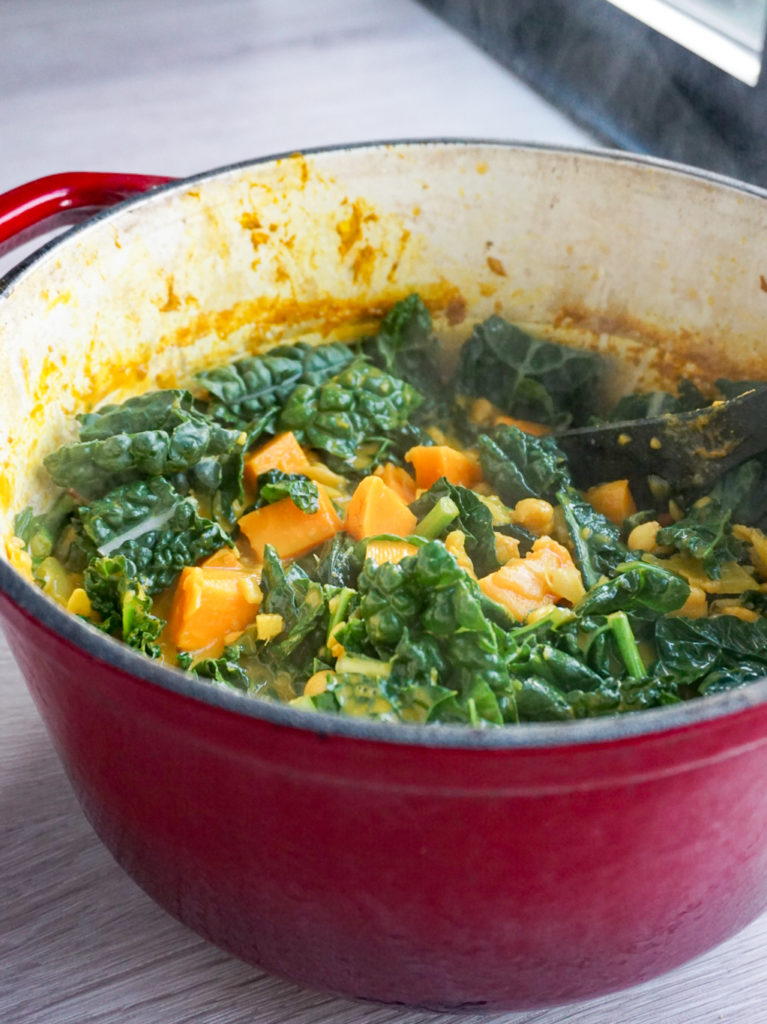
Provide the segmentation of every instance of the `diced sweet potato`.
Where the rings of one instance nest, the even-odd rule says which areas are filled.
[[[406,504],[412,503],[416,497],[416,485],[414,479],[404,468],[393,463],[385,463],[375,469],[375,475],[380,477],[384,483],[398,493]]]
[[[257,488],[257,477],[271,469],[277,469],[287,473],[305,473],[309,468],[309,460],[292,432],[286,432],[276,436],[247,457],[244,464],[244,478],[246,486],[253,490]]]
[[[416,527],[417,519],[396,491],[386,485],[380,477],[372,475],[363,478],[355,490],[347,508],[345,530],[357,540],[381,534],[389,533],[404,536],[410,535]]]
[[[524,432],[536,436],[543,436],[551,433],[551,428],[547,425],[532,421],[512,417],[501,413],[494,418],[494,424],[497,425],[503,424],[512,425]]]
[[[239,520],[239,525],[258,558],[262,560],[266,543],[271,544],[282,559],[295,558],[306,553],[333,536],[342,528],[342,523],[329,496],[322,485],[318,485],[319,507],[316,513],[303,513],[289,497],[248,513]]]
[[[200,563],[201,567],[208,568],[208,567],[238,569],[242,569],[242,564],[240,561],[236,548],[232,548],[225,546],[214,552]]]
[[[514,557],[497,571],[479,580],[479,586],[487,596],[507,608],[512,617],[520,621],[524,620],[530,612],[542,605],[556,603],[561,600],[576,601],[585,591],[579,574],[567,549],[549,537],[540,537],[534,543],[532,549],[524,558]]]
[[[586,500],[599,512],[616,525],[621,526],[626,518],[636,513],[637,508],[630,490],[628,479],[618,479],[597,485],[588,489],[585,493]]]
[[[420,445],[410,448],[404,458],[414,466],[416,480],[416,486],[421,489],[427,489],[444,475],[450,483],[471,487],[481,480],[481,470],[477,458],[446,445]]]
[[[262,597],[255,575],[231,568],[194,566],[185,568],[182,572],[174,594],[167,626],[167,636],[178,649],[186,651],[204,651],[210,656],[217,656],[229,640],[244,630],[257,614]]]

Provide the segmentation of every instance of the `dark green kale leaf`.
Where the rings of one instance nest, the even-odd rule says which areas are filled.
[[[317,484],[302,474],[289,474],[276,469],[271,469],[261,474],[257,478],[257,497],[256,507],[277,502],[285,498],[290,498],[298,509],[306,513],[315,513],[319,507],[319,493]]]
[[[100,628],[152,658],[160,657],[160,648],[156,642],[165,624],[164,620],[152,614],[152,601],[140,579],[135,562],[119,553],[114,557],[99,557],[92,560],[87,566],[83,575],[83,585],[94,609],[101,617]]]
[[[717,388],[725,399],[730,399],[735,398],[744,393],[751,390],[764,387],[767,383],[767,381],[761,380],[734,380],[726,378],[719,378],[715,382]]]
[[[242,444],[241,431],[226,429],[194,410],[192,396],[187,392],[173,389],[140,396],[82,417],[81,440],[58,449],[43,461],[53,481],[88,499],[99,497],[118,484],[130,482],[144,476],[167,476],[188,471],[207,458],[223,457]]]
[[[357,577],[362,564],[357,552],[357,543],[346,532],[341,531],[323,545],[318,551],[311,554],[301,561],[301,565],[310,577],[323,584],[339,587],[356,587]]]
[[[517,417],[561,427],[586,422],[593,411],[593,397],[599,376],[601,361],[599,356],[550,341],[535,338],[497,316],[493,316],[476,326],[472,335],[462,348],[454,381],[456,393],[472,397],[483,396],[505,412]]]
[[[95,544],[101,556],[123,555],[135,565],[137,577],[151,595],[168,586],[184,566],[193,565],[202,557],[226,545],[232,546],[233,542],[219,525],[198,515],[194,500],[181,496],[163,477],[122,485],[79,511],[83,532]]]
[[[62,493],[55,501],[49,510],[36,515],[29,506],[14,518],[14,533],[23,541],[32,561],[33,570],[45,559],[51,555],[62,533],[69,522],[76,508],[76,502],[68,493]]]
[[[557,492],[556,498],[561,507],[574,552],[575,561],[582,575],[584,584],[587,590],[593,587],[601,577],[611,575],[619,565],[629,559],[629,551],[620,539],[620,529],[592,506],[578,490],[570,485]]]
[[[683,378],[679,383],[677,395],[663,391],[637,392],[622,397],[604,419],[613,422],[627,421],[640,419],[655,418],[665,414],[677,414],[692,411],[709,405],[711,401],[691,382]]]
[[[556,686],[544,679],[528,676],[520,680],[515,697],[520,722],[564,721],[571,720],[575,717],[575,712],[568,699]]]
[[[344,627],[335,635],[349,653],[375,658],[387,665],[388,696],[413,684],[441,686],[457,694],[438,703],[432,715],[440,721],[462,721],[475,724],[496,724],[517,718],[506,663],[507,635],[484,615],[480,587],[458,565],[442,544],[433,540],[397,564],[366,562],[359,576],[360,603]]]
[[[164,389],[149,392],[129,399],[122,403],[106,405],[93,412],[82,414],[77,417],[80,423],[79,439],[83,442],[106,439],[118,434],[133,434],[156,430],[172,433],[176,428],[189,422],[206,423],[206,417],[195,408],[193,397],[188,391],[180,389]],[[229,433],[216,426],[215,439],[212,443],[213,450],[224,450],[229,444]]]
[[[295,562],[284,568],[274,548],[266,544],[261,585],[264,595],[262,610],[267,613],[281,615],[284,627],[278,637],[260,645],[260,656],[265,663],[284,668],[289,662],[292,676],[297,684],[305,682],[313,672],[313,662],[318,653],[326,644],[330,619],[329,599],[336,590],[313,581]]]
[[[199,373],[195,379],[214,396],[208,407],[209,414],[221,422],[247,432],[251,444],[264,432],[273,432],[281,408],[293,390],[300,384],[315,387],[337,374],[354,359],[354,352],[345,345],[338,343],[316,347],[299,341],[294,345],[277,346],[261,356],[252,356]]]
[[[536,437],[523,431],[512,425],[501,425],[494,430],[492,435],[482,434],[477,440],[483,477],[497,492],[504,502],[512,506],[522,498],[537,497],[552,500],[558,491],[570,483],[570,476],[565,456],[552,436]]]
[[[239,662],[242,652],[242,646],[235,644],[224,648],[222,655],[218,658],[207,658],[194,662],[192,653],[186,652],[180,652],[176,660],[179,667],[190,673],[237,690],[248,693],[252,688],[250,678]]]
[[[430,313],[418,295],[412,294],[405,299],[395,304],[382,321],[377,334],[362,343],[361,350],[372,363],[392,376],[407,381],[429,399],[436,400],[440,390],[441,372],[439,356],[439,342],[433,333]]]
[[[463,486],[450,483],[446,478],[442,477],[414,502],[409,507],[420,522],[444,497],[451,499],[459,510],[458,516],[447,524],[445,528],[435,539],[441,539],[452,530],[460,530],[465,534],[466,540],[465,544],[467,553],[471,559],[478,577],[484,576],[496,570],[499,564],[496,554],[492,513],[475,492]]]
[[[659,619],[655,631],[657,661],[652,671],[658,679],[686,685],[698,693],[718,692],[738,686],[767,675],[767,620],[761,617],[751,622],[727,615],[708,618],[690,619],[679,617]]]
[[[690,584],[682,577],[656,564],[639,561],[634,561],[617,565],[611,578],[591,588],[576,606],[576,611],[580,616],[602,615],[621,610],[656,616],[675,611],[682,607],[690,594]]]
[[[388,435],[405,427],[411,414],[422,403],[422,397],[412,386],[367,363],[364,359],[357,359],[339,374],[320,385],[300,384],[292,392],[282,409],[277,424],[280,430],[292,430],[301,442],[328,453],[335,458],[342,468],[360,468],[361,449],[366,445],[386,446]]]
[[[748,546],[732,537],[732,518],[736,508],[739,521],[748,521],[759,513],[749,506],[755,506],[755,497],[764,495],[763,472],[761,463],[755,458],[728,473],[716,483],[710,495],[697,501],[682,518],[658,531],[657,542],[685,552],[700,560],[708,577],[718,581],[724,563],[743,559]]]

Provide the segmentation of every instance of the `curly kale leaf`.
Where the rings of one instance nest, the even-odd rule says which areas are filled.
[[[160,477],[123,485],[79,511],[83,531],[96,546],[101,556],[125,555],[135,566],[138,577],[149,593],[155,593],[172,583],[179,571],[185,566],[194,564],[205,555],[233,542],[219,525],[198,515],[194,501],[179,494],[166,480]]]
[[[121,554],[114,557],[101,557],[93,559],[86,568],[83,577],[83,585],[94,609],[101,617],[100,628],[152,658],[160,657],[160,648],[156,642],[164,626],[164,620],[152,614],[152,601],[141,581],[135,563]]]
[[[432,331],[431,316],[421,298],[414,293],[395,304],[382,321],[377,334],[363,342],[361,350],[370,361],[388,374],[406,381],[418,389],[427,399],[420,411],[421,416],[427,412],[436,415],[441,402],[439,343]]]
[[[257,492],[258,498],[256,507],[277,502],[287,497],[291,499],[298,509],[306,513],[315,513],[319,507],[319,493],[317,484],[302,474],[289,474],[276,469],[271,469],[261,474],[257,477]]]
[[[455,696],[437,702],[433,714],[439,721],[463,721],[475,724],[495,724],[515,719],[513,694],[505,661],[507,650],[507,635],[485,617],[479,586],[458,565],[442,544],[433,540],[397,564],[366,562],[359,576],[360,603],[336,637],[348,651],[386,663],[389,697],[412,685],[437,685],[455,692]]]
[[[330,617],[329,599],[335,588],[326,587],[312,580],[295,562],[285,568],[272,545],[266,545],[261,585],[264,595],[262,610],[267,613],[280,615],[283,620],[283,628],[279,637],[262,644],[261,656],[264,661],[277,667],[284,667],[290,658],[291,673],[297,683],[305,682],[312,673],[314,658],[326,642]]]
[[[345,468],[359,468],[360,449],[367,445],[386,446],[388,436],[406,426],[410,415],[422,403],[422,397],[412,386],[367,363],[364,359],[357,359],[339,374],[319,386],[301,384],[294,389],[281,411],[277,425],[280,430],[292,430],[301,442],[330,454]]]
[[[663,615],[681,608],[691,593],[689,583],[682,577],[656,564],[638,561],[617,565],[611,578],[591,588],[576,606],[576,611],[580,616],[603,615],[620,610],[655,616]]]
[[[172,475],[190,470],[202,461],[227,456],[242,440],[239,431],[226,429],[203,416],[193,408],[191,394],[178,390],[166,390],[130,399],[118,406],[113,405],[82,417],[81,440],[60,448],[45,459],[45,466],[54,481],[87,499],[100,497],[114,486],[144,477]]]
[[[551,436],[536,437],[523,431],[512,425],[503,425],[496,428],[491,436],[482,433],[477,440],[483,477],[497,492],[503,501],[511,505],[524,498],[537,497],[552,500],[557,492],[571,482],[565,455]]]
[[[55,546],[76,509],[76,501],[68,494],[64,493],[59,496],[49,510],[36,515],[30,506],[26,508],[14,518],[14,532],[23,542],[31,557],[33,568],[37,567],[40,562],[52,554]]]
[[[704,571],[710,578],[719,579],[723,564],[741,559],[747,550],[746,545],[733,536],[731,526],[732,510],[722,507],[719,502],[704,499],[694,505],[688,514],[678,521],[663,528],[658,532],[657,539],[658,544],[671,546],[701,561]]]
[[[341,531],[328,541],[317,551],[312,553],[301,560],[301,565],[312,578],[323,584],[339,587],[356,587],[357,577],[362,564],[356,542],[346,533]]]
[[[767,620],[760,618],[753,621],[745,621],[728,614],[710,618],[690,619],[679,617],[659,619],[655,631],[657,658],[653,673],[658,679],[675,681],[677,685],[685,684],[699,694],[718,692],[735,687],[767,675]]]
[[[767,496],[764,466],[760,460],[752,459],[728,472],[715,485],[709,495],[697,501],[684,517],[660,530],[657,539],[659,544],[672,546],[700,560],[707,575],[718,580],[723,565],[728,562],[741,560],[746,556],[747,546],[732,535],[732,524],[735,513],[739,522],[754,523],[761,520]]]
[[[446,497],[452,500],[459,509],[459,515],[449,522],[437,539],[443,538],[445,534],[456,529],[464,532],[466,551],[471,559],[478,576],[483,576],[496,570],[499,564],[496,554],[492,513],[475,492],[463,486],[450,483],[446,478],[442,477],[414,502],[409,506],[420,522],[440,500]]]
[[[251,682],[247,673],[239,662],[243,650],[238,644],[227,646],[219,658],[208,658],[193,662],[193,656],[188,652],[180,652],[177,659],[178,666],[191,674],[195,675],[243,692],[249,692],[251,688]]]
[[[605,418],[606,420],[616,422],[640,419],[655,418],[665,414],[678,414],[705,407],[709,404],[709,399],[690,381],[683,379],[679,382],[677,395],[663,391],[637,392],[621,397]]]
[[[599,356],[550,341],[534,338],[496,315],[475,327],[473,334],[463,346],[455,376],[455,392],[471,397],[482,396],[512,416],[562,427],[585,422],[593,411],[593,397],[601,364]]]
[[[221,422],[247,432],[252,444],[263,432],[273,432],[280,409],[291,393],[300,384],[315,387],[338,373],[354,359],[354,353],[345,345],[338,343],[316,347],[299,341],[294,345],[279,346],[260,356],[251,356],[220,367],[198,373],[196,379],[213,397],[208,407],[209,414]]]
[[[602,576],[610,576],[620,564],[628,560],[629,552],[620,539],[620,529],[592,506],[579,491],[570,486],[557,492],[556,498],[561,506],[573,549],[576,563],[582,575],[584,584],[587,590],[594,586]]]

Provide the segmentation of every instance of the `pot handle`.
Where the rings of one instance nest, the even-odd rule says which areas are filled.
[[[93,211],[114,205],[128,198],[175,179],[168,177],[143,175],[93,172],[68,172],[43,177],[24,184],[0,195],[0,254],[55,228],[74,224],[86,219]]]

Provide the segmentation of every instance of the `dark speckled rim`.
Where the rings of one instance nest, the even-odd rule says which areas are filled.
[[[633,738],[673,732],[744,712],[767,703],[767,678],[737,690],[665,708],[651,709],[639,713],[562,723],[526,724],[499,729],[477,730],[466,727],[400,725],[308,712],[253,698],[201,681],[178,670],[155,663],[65,611],[12,568],[4,559],[0,559],[0,588],[13,603],[46,628],[89,653],[93,658],[180,695],[233,713],[300,730],[358,740],[437,748],[527,750],[617,742]],[[449,146],[458,148],[478,146],[539,152],[567,153],[589,160],[602,160],[658,169],[767,199],[767,190],[703,170],[645,156],[601,149],[587,150],[572,147],[536,145],[499,140],[440,139],[402,140],[318,147],[302,151],[309,155],[396,146],[401,147]],[[10,298],[14,283],[30,272],[53,249],[65,248],[70,239],[101,221],[119,217],[127,208],[149,206],[163,193],[212,179],[227,173],[295,155],[290,152],[245,161],[172,182],[102,212],[43,246],[0,279],[0,304]]]

